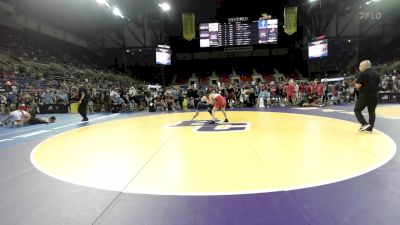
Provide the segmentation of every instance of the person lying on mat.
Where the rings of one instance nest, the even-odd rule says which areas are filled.
[[[41,124],[53,123],[56,121],[56,117],[53,116],[49,118],[44,117],[38,118],[25,111],[21,110],[17,110],[10,113],[9,117],[4,120],[0,123],[1,126],[6,126],[11,125],[11,127],[16,126],[30,125]]]
[[[43,124],[54,123],[56,121],[56,117],[52,116],[50,118],[42,117],[41,118],[31,117],[30,120],[28,120],[26,124],[32,125],[39,124]]]
[[[11,127],[16,126],[22,126],[29,121],[32,116],[26,111],[22,110],[16,110],[11,112],[10,112],[9,116],[1,122],[0,123],[1,126],[6,126],[11,125]]]

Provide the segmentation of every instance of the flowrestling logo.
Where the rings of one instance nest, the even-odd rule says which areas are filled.
[[[172,127],[195,127],[194,131],[199,132],[235,132],[246,131],[250,129],[250,123],[244,122],[233,122],[221,123],[218,121],[214,124],[209,124],[210,121],[206,120],[199,120],[195,121],[182,121],[175,125],[171,126]]]
[[[359,16],[360,20],[378,20],[382,19],[382,15],[383,16],[381,12],[359,12]]]

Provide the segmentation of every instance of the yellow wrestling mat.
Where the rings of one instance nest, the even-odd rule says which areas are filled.
[[[400,119],[400,106],[381,106],[376,108],[376,115],[379,117],[387,119]],[[320,110],[323,112],[337,112],[352,115],[354,115],[354,112],[334,109],[327,109],[314,107],[310,107],[304,108],[305,107],[301,108],[295,108],[293,109],[300,110]],[[364,116],[368,116],[368,112],[366,107],[362,112]]]
[[[384,117],[390,119],[400,119],[400,106],[385,106],[383,107],[378,107],[376,110],[376,114],[379,116]]]
[[[376,108],[376,116],[379,117],[387,119],[396,119],[394,120],[400,119],[400,106],[381,106]],[[366,119],[368,120],[368,111],[366,107],[362,112],[364,116],[367,116]],[[340,112],[343,113],[351,115],[354,115],[354,112]],[[325,110],[324,112],[326,112]]]
[[[102,123],[73,130],[53,137],[39,144],[31,154],[31,161],[39,170],[52,177],[71,183],[89,187],[123,192],[168,195],[217,195],[266,192],[297,189],[332,183],[361,175],[379,167],[389,161],[395,154],[396,146],[392,139],[377,130],[372,135],[358,132],[359,124],[341,120],[316,116],[295,114],[266,112],[227,112],[231,123],[219,126],[207,125],[204,121],[190,122],[193,113],[174,113],[132,118]],[[198,118],[203,121],[209,119],[209,114],[202,112]],[[218,112],[217,117],[221,118],[222,114]]]

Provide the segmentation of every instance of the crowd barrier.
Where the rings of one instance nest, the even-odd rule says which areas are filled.
[[[44,114],[65,113],[78,113],[78,109],[79,103],[72,103],[68,106],[69,105],[59,104],[52,104],[40,105],[39,108],[39,113]],[[400,93],[379,93],[379,102],[382,103],[400,103]],[[184,108],[186,108],[188,104],[187,100],[185,98],[182,104]],[[70,109],[69,111],[69,107],[70,105]]]
[[[69,112],[68,107],[68,105],[60,104],[47,104],[45,105],[39,105],[39,113],[42,114],[55,114],[55,113],[59,114],[63,113],[67,113]]]
[[[400,93],[379,93],[379,102],[384,103],[399,103],[400,101]]]
[[[78,113],[78,109],[79,103],[71,103],[70,105],[71,111],[70,109],[70,113]]]

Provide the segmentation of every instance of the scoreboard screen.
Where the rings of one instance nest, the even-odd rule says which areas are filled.
[[[160,47],[156,48],[156,64],[161,65],[171,65],[171,49],[169,49],[169,45],[168,47]]]
[[[309,51],[309,59],[319,58],[328,56],[328,39],[323,39],[321,40],[310,42],[308,47]]]
[[[249,45],[262,44],[276,44],[278,37],[278,19],[270,19],[268,20],[260,20],[253,22],[244,22],[222,23],[201,23],[199,32],[200,38],[200,47],[212,47],[235,46]]]

